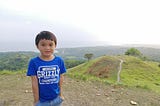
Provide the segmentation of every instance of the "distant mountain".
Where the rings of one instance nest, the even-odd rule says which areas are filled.
[[[89,53],[90,53],[94,54],[94,58],[105,55],[124,55],[127,50],[128,49],[132,47],[134,47],[138,49],[142,54],[150,60],[156,61],[160,61],[160,49],[156,48],[149,47],[133,46],[97,46],[93,47],[85,47],[69,48],[60,48],[56,49],[57,51],[57,53],[56,54],[61,56],[66,59],[69,59],[71,57],[77,59],[84,59],[84,54]]]
[[[125,44],[127,45],[123,45],[121,46],[130,47],[141,47],[154,48],[160,49],[160,45],[159,44],[155,45],[157,44]]]

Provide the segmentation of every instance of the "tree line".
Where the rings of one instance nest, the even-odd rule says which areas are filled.
[[[5,53],[0,53],[0,71],[5,70],[17,71],[18,70],[26,70],[28,65],[28,63],[30,59],[31,58],[38,55],[38,53],[34,52],[9,52]],[[93,53],[89,53],[85,52],[81,58],[78,58],[78,59],[73,56],[72,55],[72,59],[70,56],[66,57],[68,56],[63,57],[65,62],[66,67],[67,69],[70,68],[74,67],[85,62],[91,60],[94,56],[96,59],[95,55],[97,54]],[[144,60],[150,60],[145,56],[137,49],[135,48],[131,48],[127,49],[124,53],[125,55],[129,55],[138,57]],[[55,54],[58,55],[60,54]]]
[[[1,54],[0,57],[0,71],[6,70],[13,71],[23,70],[27,70],[28,64],[30,59],[36,56],[38,56],[38,53],[32,52],[8,52],[6,53],[0,53]],[[84,63],[85,61],[84,59],[80,60],[70,59],[65,59],[64,62],[65,60],[65,64],[67,69],[70,68],[71,68],[80,64]]]

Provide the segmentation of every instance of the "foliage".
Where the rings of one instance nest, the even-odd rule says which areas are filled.
[[[25,69],[26,71],[28,64],[29,60],[34,57],[38,55],[38,53],[34,52],[2,52],[4,53],[0,53],[1,54],[0,57],[0,71],[6,70],[13,71],[23,70]],[[73,55],[71,58],[71,56],[69,57],[70,56],[66,57],[64,61],[65,61],[65,64],[67,69],[70,68],[71,68],[84,62],[86,60],[76,60]]]
[[[34,55],[34,53],[30,52],[6,52],[8,53],[4,53],[1,57],[0,55],[0,68],[1,72],[3,70],[8,70],[13,71],[22,70],[27,68],[28,62],[32,55],[33,57]]]
[[[142,54],[138,49],[134,48],[132,48],[128,49],[125,53],[125,55],[135,56],[139,57],[143,55]]]
[[[93,54],[92,53],[88,53],[84,55],[84,58],[87,58],[88,62],[93,56]]]
[[[57,52],[55,54],[64,58],[64,61],[66,61],[66,66],[70,68],[73,66],[74,66],[79,64],[82,63],[77,61],[85,61],[84,56],[84,54],[93,53],[94,53],[94,55],[93,59],[102,56],[107,55],[111,55],[115,56],[118,55],[122,55],[129,49],[128,47],[120,46],[99,46],[95,47],[87,47],[69,48],[57,48]],[[26,69],[26,68],[28,64],[29,59],[33,57],[38,55],[38,53],[36,52],[32,52],[19,51],[15,52],[0,52],[0,70],[9,70],[13,71]],[[135,49],[137,49],[144,55],[141,57],[139,57],[143,60],[157,61],[160,62],[160,49],[151,48],[143,47],[135,47]],[[73,62],[70,61],[75,60],[76,60],[76,64]],[[68,62],[69,61],[71,62]]]
[[[84,60],[65,60],[65,65],[67,69],[74,67],[85,62]]]

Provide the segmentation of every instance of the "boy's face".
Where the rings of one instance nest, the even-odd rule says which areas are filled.
[[[53,55],[54,51],[54,50],[56,47],[55,42],[50,40],[42,39],[41,39],[38,44],[37,47],[41,54],[41,56],[45,57],[49,57]]]

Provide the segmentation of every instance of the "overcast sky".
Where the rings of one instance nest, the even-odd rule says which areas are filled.
[[[160,0],[0,0],[0,24],[1,32],[0,30],[1,37],[0,42],[8,41],[12,42],[13,41],[34,41],[34,38],[37,33],[42,30],[50,30],[54,32],[58,37],[62,41],[66,40],[71,41],[83,41],[81,40],[90,41],[105,41],[111,44],[160,44]]]

